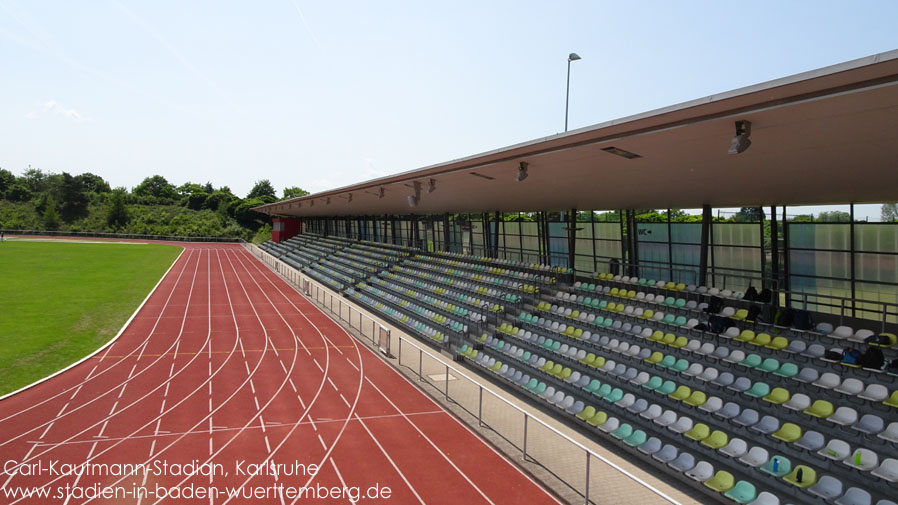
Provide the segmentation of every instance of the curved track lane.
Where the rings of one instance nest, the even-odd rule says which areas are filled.
[[[120,338],[98,355],[45,382],[0,402],[0,504],[27,503],[280,503],[354,503],[358,500],[379,504],[455,504],[554,503],[558,502],[481,440],[240,246],[190,243]],[[151,471],[121,475],[127,464]],[[216,472],[191,473],[191,466]],[[175,499],[163,493],[174,491],[183,494]],[[60,471],[80,468],[70,475]],[[375,488],[380,495],[366,497]],[[95,496],[100,489],[110,495]]]

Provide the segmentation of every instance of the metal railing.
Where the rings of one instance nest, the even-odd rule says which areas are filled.
[[[62,231],[38,230],[26,230],[0,229],[3,234],[9,236],[21,235],[26,236],[74,237],[128,239],[197,242],[242,242],[244,239],[233,237],[208,237],[186,236],[133,234],[92,232]]]
[[[444,399],[466,411],[480,427],[489,429],[516,449],[524,460],[535,463],[557,478],[583,499],[584,504],[596,503],[590,497],[591,490],[603,489],[602,497],[610,503],[621,502],[625,496],[615,499],[613,488],[626,495],[627,501],[634,501],[634,493],[644,493],[646,503],[660,498],[673,505],[681,505],[678,501],[611,461],[521,408],[450,363],[397,332],[393,333],[384,325],[355,308],[351,303],[253,244],[243,245],[267,265],[333,316],[346,323],[378,347],[400,367],[406,368],[420,381],[427,383],[442,395]],[[608,486],[603,482],[604,470],[616,471],[638,485],[637,489],[631,486]],[[394,341],[398,349],[396,357],[389,355]]]

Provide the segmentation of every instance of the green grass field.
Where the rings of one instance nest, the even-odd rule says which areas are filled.
[[[180,253],[181,248],[165,245],[4,241],[0,245],[0,395],[10,392],[61,369],[85,356],[105,343],[114,336]]]

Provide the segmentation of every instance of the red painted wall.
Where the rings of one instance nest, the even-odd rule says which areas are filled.
[[[291,218],[273,218],[272,229],[272,240],[279,243],[280,242],[285,241],[301,232],[301,222],[299,219]]]

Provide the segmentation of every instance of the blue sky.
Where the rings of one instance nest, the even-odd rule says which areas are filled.
[[[465,156],[563,131],[566,57],[572,50],[584,57],[572,67],[570,128],[577,128],[836,63],[898,48],[898,2],[762,1],[751,2],[465,1],[442,2],[382,1],[314,2],[295,0],[244,2],[217,0],[139,2],[116,0],[81,2],[0,0],[0,166],[18,174],[29,165],[48,171],[95,172],[117,186],[133,187],[145,176],[159,173],[175,183],[211,181],[245,195],[256,179],[269,178],[277,188],[296,185],[313,192]]]

